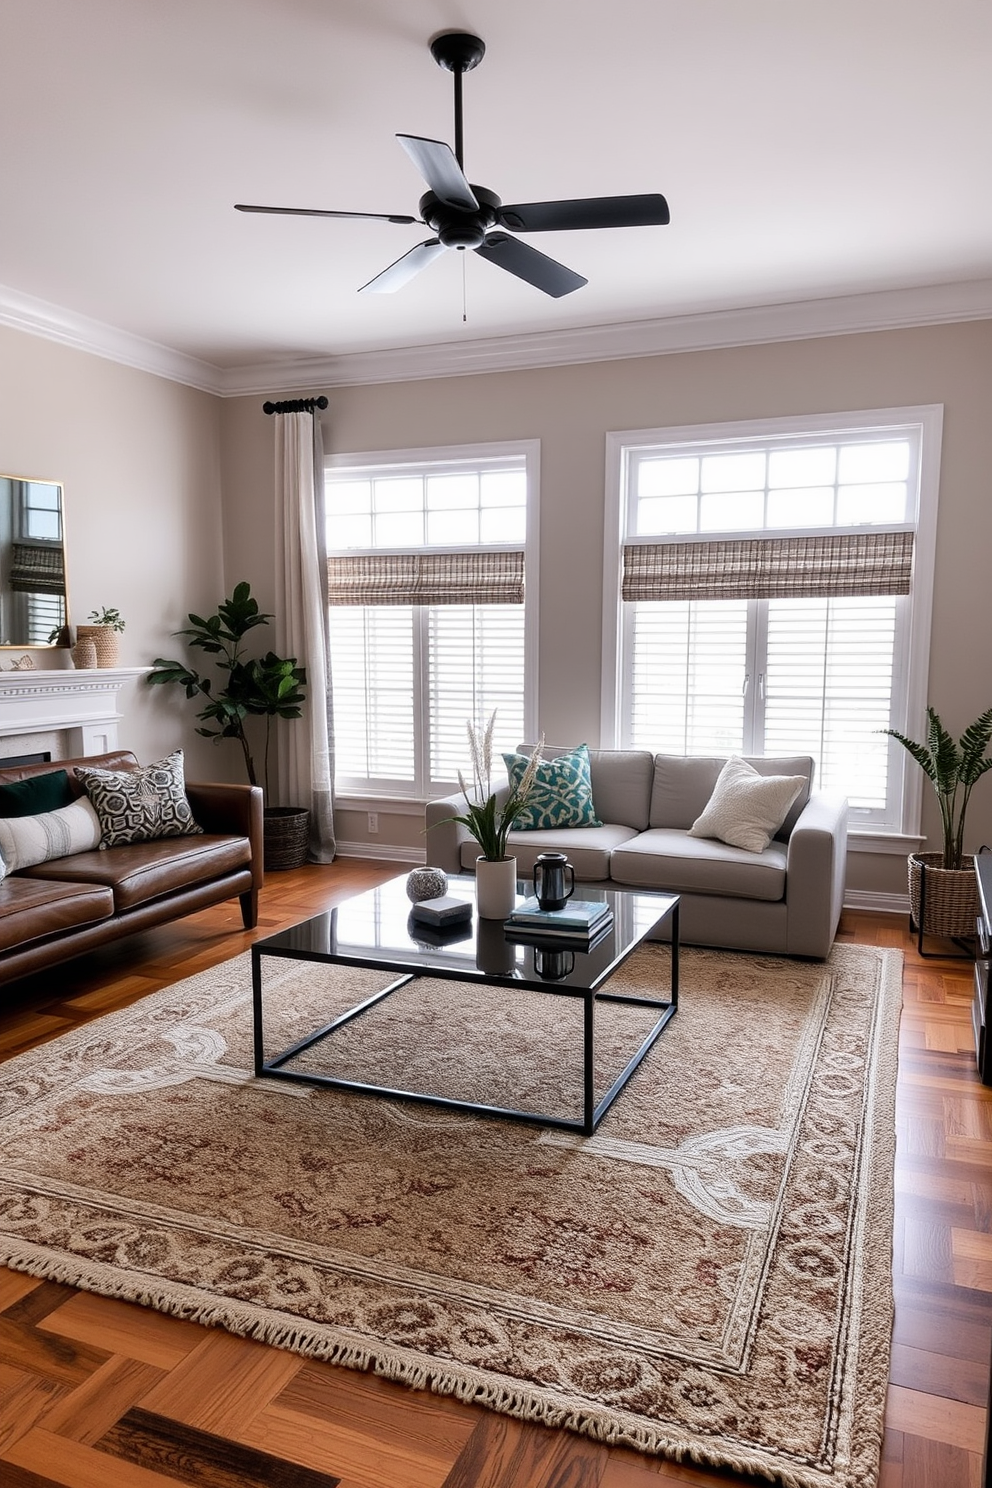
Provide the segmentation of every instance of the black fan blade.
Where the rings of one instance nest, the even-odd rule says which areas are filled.
[[[304,209],[243,204],[235,204],[235,209],[242,212],[284,215],[294,215],[335,218],[348,218],[380,220],[406,225],[412,225],[422,220],[412,216],[396,214],[384,214],[315,209]]]
[[[391,293],[400,289],[437,257],[448,250],[436,239],[430,239],[416,246],[367,283],[360,287],[359,292],[382,293]]]
[[[482,246],[475,250],[478,254],[553,297],[559,298],[584,286],[588,281],[562,264],[524,243],[501,233],[489,234]]]
[[[429,139],[401,134],[397,134],[397,138],[436,197],[445,204],[467,210],[478,211],[479,204],[454,153],[446,143]]]
[[[525,232],[609,228],[656,225],[667,225],[671,218],[665,197],[658,194],[635,195],[517,204],[502,207],[499,216],[500,224],[512,230]]]

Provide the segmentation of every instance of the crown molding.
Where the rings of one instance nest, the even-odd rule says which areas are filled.
[[[651,356],[992,318],[992,278],[946,284],[684,314],[665,318],[487,339],[295,359],[225,369],[0,284],[0,323],[221,397],[299,393],[318,388],[430,379]]]
[[[221,373],[223,397],[488,373],[659,355],[992,318],[992,279],[974,281],[689,314],[666,318],[461,343],[445,343],[228,369]]]
[[[0,324],[36,336],[219,396],[223,391],[220,368],[188,355],[44,300],[20,292],[8,286],[0,285]]]

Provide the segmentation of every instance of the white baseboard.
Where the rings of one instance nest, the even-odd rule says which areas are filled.
[[[378,861],[394,862],[413,866],[422,865],[426,862],[426,853],[424,849],[386,844],[373,844],[365,842],[348,842],[339,840],[336,844],[336,856],[350,858],[360,858]]]
[[[908,894],[893,894],[874,891],[849,889],[845,894],[843,903],[845,909],[905,915],[909,914],[910,906]]]

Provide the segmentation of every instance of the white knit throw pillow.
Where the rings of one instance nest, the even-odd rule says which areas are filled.
[[[689,829],[689,835],[717,839],[736,847],[755,853],[763,851],[781,826],[790,808],[807,783],[804,776],[763,775],[741,757],[732,757],[724,764],[706,808]]]

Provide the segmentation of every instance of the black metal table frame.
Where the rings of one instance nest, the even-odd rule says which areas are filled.
[[[296,961],[308,960],[327,965],[352,965],[368,969],[395,970],[395,963],[372,957],[351,957],[267,949],[264,940],[251,946],[255,1075],[426,1104],[483,1116],[509,1119],[591,1135],[677,1010],[679,982],[679,904],[677,899],[652,927],[671,917],[671,967],[669,997],[663,1001],[527,979],[470,978],[448,969],[406,970],[388,985],[271,1058],[264,1057],[261,962],[263,954]],[[584,999],[583,1034],[583,1117],[579,1119],[474,1102],[416,1091],[349,1080],[319,1073],[285,1069],[286,1063],[373,1008],[412,980],[430,978],[541,991],[551,995]],[[594,1079],[595,1005],[598,1000],[659,1009],[660,1015],[627,1064],[598,1102],[595,1098]],[[623,961],[645,940],[647,931],[629,949]]]

